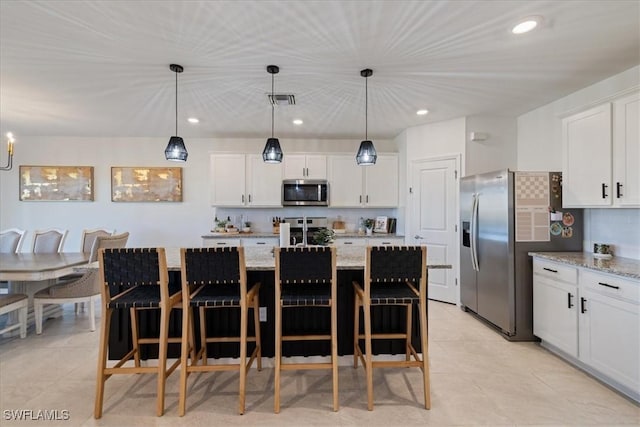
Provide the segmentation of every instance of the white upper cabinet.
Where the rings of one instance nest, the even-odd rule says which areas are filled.
[[[563,148],[563,207],[599,207],[611,205],[612,198],[611,177],[612,142],[611,135],[611,104],[608,103],[563,119],[562,126]]]
[[[394,154],[379,154],[375,165],[367,166],[358,166],[353,155],[331,155],[328,159],[328,176],[330,188],[330,207],[397,207],[398,201],[398,157]]]
[[[640,135],[639,131],[640,105],[640,92],[614,101],[614,117],[613,136],[614,146],[613,171],[614,175],[612,192],[614,199],[614,205],[633,207],[640,207]]]
[[[284,156],[283,165],[284,179],[327,179],[327,156],[317,154],[311,155],[297,154],[287,155]]]
[[[211,204],[214,206],[245,206],[245,154],[214,154],[210,156],[210,168],[211,178],[210,182],[211,188]]]
[[[212,206],[259,207],[276,207],[281,205],[282,164],[263,163],[261,155],[248,154],[212,154],[210,159],[211,171],[211,202]]]
[[[563,157],[563,207],[640,207],[640,174],[638,166],[640,159],[640,135],[639,131],[640,111],[640,94],[634,93],[611,103],[607,103],[580,113],[564,118],[562,122]]]

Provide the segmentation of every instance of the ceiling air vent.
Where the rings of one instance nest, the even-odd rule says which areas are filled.
[[[269,101],[271,105],[278,106],[294,105],[296,104],[295,100],[295,96],[292,94],[268,94],[267,96]]]

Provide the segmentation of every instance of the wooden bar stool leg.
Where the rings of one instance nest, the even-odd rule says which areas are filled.
[[[138,331],[138,321],[137,310],[134,308],[130,308],[130,318],[132,338],[132,345],[134,352],[134,356],[135,366],[140,368],[140,350],[138,340],[139,340]]]
[[[410,361],[411,355],[410,349],[411,347],[412,324],[412,323],[412,304],[406,305],[406,315],[406,362]]]
[[[180,416],[184,416],[186,409],[186,400],[188,371],[188,354],[191,353],[191,364],[197,363],[196,362],[193,349],[194,344],[193,337],[192,312],[191,309],[183,310],[182,317],[182,328],[181,351],[180,380],[179,403],[178,411]],[[187,341],[192,341],[188,345]]]
[[[245,408],[245,398],[246,384],[247,368],[246,364],[247,344],[248,316],[248,311],[249,309],[245,302],[243,305],[241,302],[241,310],[240,353],[240,364],[239,395],[239,404],[238,411],[240,415],[244,414]]]
[[[425,409],[430,409],[431,405],[430,392],[430,381],[428,349],[428,335],[427,312],[427,305],[426,298],[422,297],[419,306],[421,343],[422,351],[422,366],[424,387]]]
[[[368,410],[373,411],[373,378],[372,355],[372,351],[371,308],[369,301],[364,301],[363,307],[364,313],[365,341],[365,350],[366,354],[365,358],[367,382],[367,390]]]
[[[257,357],[257,370],[260,371],[262,370],[261,356],[262,354],[261,339],[260,322],[259,311],[260,307],[258,294],[253,299],[253,313],[254,319],[255,339],[255,343],[257,350],[256,359]]]
[[[332,300],[331,303],[331,343],[332,353],[331,358],[332,362],[333,390],[333,410],[338,412],[339,406],[339,398],[338,393],[339,389],[338,384],[338,353],[337,346],[338,348],[337,339],[337,312],[336,301]]]
[[[162,416],[164,412],[165,389],[167,373],[167,369],[166,365],[167,361],[168,341],[169,320],[170,314],[170,308],[166,306],[161,308],[160,313],[160,333],[159,344],[157,388],[157,416]]]
[[[279,292],[277,292],[276,302],[275,325],[275,335],[276,333],[275,342],[275,361],[274,384],[274,413],[280,413],[280,392],[281,370],[282,337],[282,308],[279,296]],[[279,287],[278,283],[276,283],[276,287]]]
[[[358,295],[355,295],[354,302],[354,336],[353,359],[353,367],[356,368],[358,367],[359,341],[359,311],[360,307]]]
[[[102,322],[98,361],[96,387],[96,393],[94,409],[94,418],[97,419],[101,418],[102,413],[106,376],[103,370],[106,368],[109,336],[111,319],[113,310],[105,307],[102,315],[101,324]]]

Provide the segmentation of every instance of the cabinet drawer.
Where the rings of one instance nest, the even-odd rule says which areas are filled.
[[[279,245],[279,238],[242,238],[242,246],[253,247],[271,247]]]
[[[547,277],[553,278],[567,283],[576,284],[577,282],[577,268],[564,265],[561,264],[534,259],[534,274],[538,274]]]
[[[214,238],[212,239],[203,239],[203,247],[209,247],[240,246],[240,238],[234,239]]]
[[[337,246],[359,246],[363,247],[367,245],[367,239],[365,238],[357,238],[353,239],[345,238],[335,238],[334,241],[334,245]]]
[[[369,238],[368,241],[368,245],[373,246],[399,246],[404,245],[404,239],[402,238],[387,238],[381,237],[383,238]]]
[[[584,288],[601,294],[631,301],[631,302],[640,303],[640,282],[625,279],[618,276],[597,273],[587,270],[581,270],[580,275],[580,286]]]

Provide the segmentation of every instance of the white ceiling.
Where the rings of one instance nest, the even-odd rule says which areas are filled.
[[[276,136],[282,138],[364,138],[364,80],[359,71],[371,67],[375,72],[369,79],[369,137],[392,138],[408,127],[473,114],[518,115],[640,63],[640,10],[638,1],[338,1],[237,2],[129,1],[108,2],[42,1],[0,1],[0,132],[12,131],[19,136],[169,136],[175,133],[175,74],[168,69],[171,62],[186,67],[178,81],[179,135],[186,137],[268,137],[271,109],[266,97],[272,83],[265,67],[271,63],[281,67],[275,81],[276,93],[295,93],[297,105],[276,108]],[[542,14],[545,23],[539,30],[515,37],[509,30],[522,17]],[[201,119],[197,126],[185,122],[190,115]],[[418,108],[429,108],[429,116],[416,116]],[[292,118],[304,119],[303,126],[293,126]]]

